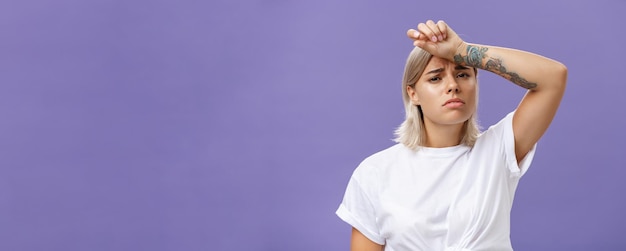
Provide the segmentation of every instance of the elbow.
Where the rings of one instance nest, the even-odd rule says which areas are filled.
[[[547,91],[557,93],[562,96],[565,91],[567,79],[568,71],[567,67],[563,64],[554,60],[551,64],[544,65],[544,70],[543,74],[546,76],[543,80],[538,83],[537,87],[530,91]]]
[[[556,67],[556,71],[558,78],[558,83],[560,83],[561,88],[564,89],[565,89],[566,84],[567,80],[568,71],[567,67],[563,64],[559,62]]]
[[[555,63],[552,69],[553,76],[552,85],[554,89],[559,90],[562,92],[564,92],[566,86],[568,71],[567,67],[563,64],[559,62],[555,62]]]

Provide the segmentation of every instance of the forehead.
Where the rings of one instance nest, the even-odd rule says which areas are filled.
[[[430,60],[426,66],[426,71],[434,69],[452,67],[450,68],[454,68],[456,65],[456,64],[452,62],[442,58],[436,57],[433,56]]]

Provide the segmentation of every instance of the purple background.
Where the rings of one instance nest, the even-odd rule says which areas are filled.
[[[512,214],[512,239],[515,250],[619,250],[625,246],[626,205],[624,107],[625,1],[467,1],[461,2],[288,0],[209,1],[81,0],[32,1],[7,0],[0,2],[0,228],[0,250],[348,250],[350,227],[334,215],[352,171],[364,157],[391,145],[392,131],[403,119],[400,85],[403,63],[412,46],[404,31],[427,19],[444,19],[467,41],[529,50],[561,61],[569,67],[568,88],[561,107],[550,129],[540,142],[534,164],[520,184]],[[496,122],[515,107],[525,91],[489,73],[482,73],[479,117],[484,128]]]

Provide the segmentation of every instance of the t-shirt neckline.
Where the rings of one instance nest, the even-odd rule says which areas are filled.
[[[460,144],[455,146],[436,148],[437,147],[425,147],[423,146],[418,148],[417,151],[418,153],[425,154],[431,156],[445,156],[454,155],[463,152],[467,151],[470,147],[464,144]]]

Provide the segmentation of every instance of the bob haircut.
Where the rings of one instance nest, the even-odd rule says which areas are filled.
[[[403,144],[413,150],[417,150],[425,144],[426,140],[425,127],[423,114],[420,106],[412,104],[407,91],[408,87],[414,88],[414,86],[423,73],[432,56],[432,55],[419,47],[415,47],[408,56],[405,67],[402,84],[402,91],[403,101],[406,113],[404,122],[395,130],[395,142]],[[474,111],[471,116],[463,125],[463,137],[460,143],[470,146],[474,145],[480,132],[480,128],[478,124],[476,111]],[[476,99],[476,107],[478,107],[478,86],[477,84]],[[473,72],[477,73],[476,67]]]

